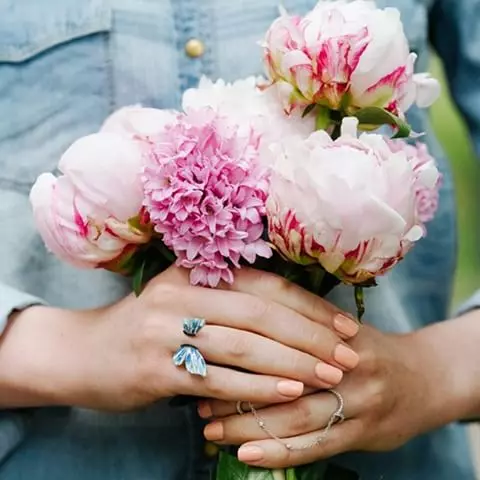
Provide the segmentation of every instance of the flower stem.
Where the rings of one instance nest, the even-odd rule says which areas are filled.
[[[358,320],[361,324],[362,318],[365,312],[364,295],[364,291],[362,286],[356,286],[354,288],[355,299],[357,310],[357,314]]]
[[[284,469],[275,469],[277,470],[272,470],[272,472],[273,480],[287,480],[286,476],[285,471]]]

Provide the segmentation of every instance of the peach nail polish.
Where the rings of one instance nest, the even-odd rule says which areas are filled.
[[[336,362],[342,366],[347,369],[354,369],[358,365],[359,361],[359,355],[347,346],[342,344],[338,344],[335,349],[334,354],[334,358]]]
[[[242,462],[248,463],[253,462],[257,462],[263,459],[264,455],[263,451],[260,447],[256,446],[250,446],[242,446],[238,451],[238,459]]]
[[[295,398],[299,397],[303,392],[304,388],[304,384],[296,381],[283,380],[278,382],[277,387],[277,391],[281,394],[288,397]]]
[[[318,378],[324,382],[329,385],[337,385],[341,380],[343,376],[343,372],[340,369],[323,362],[319,362],[315,367],[315,373]]]
[[[352,338],[358,333],[359,329],[359,324],[353,319],[346,316],[342,314],[337,314],[334,319],[333,325],[336,331],[342,335],[348,338]]]
[[[222,422],[212,422],[205,427],[204,431],[204,435],[207,440],[212,441],[220,441],[223,439],[224,435],[224,428]]]
[[[206,419],[213,417],[213,413],[209,402],[205,400],[203,400],[198,402],[198,406],[197,409],[198,413],[201,418]]]

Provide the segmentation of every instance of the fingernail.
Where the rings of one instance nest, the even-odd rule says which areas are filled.
[[[354,319],[350,318],[345,315],[341,314],[337,314],[334,319],[334,327],[337,331],[339,333],[349,338],[353,337],[358,334],[359,329],[359,325]]]
[[[359,361],[359,355],[347,346],[342,344],[338,344],[335,349],[334,354],[334,360],[344,367],[348,369],[354,369],[358,365]]]
[[[263,449],[257,446],[241,446],[238,451],[238,457],[239,461],[247,463],[252,462],[257,462],[263,459],[264,455]]]
[[[219,441],[223,439],[224,435],[224,428],[222,422],[212,422],[205,427],[204,431],[204,435],[207,440],[212,441]]]
[[[197,409],[198,413],[201,418],[206,419],[210,418],[214,415],[213,414],[210,404],[208,401],[200,401],[199,400]]]
[[[315,368],[315,372],[318,378],[326,383],[330,385],[337,385],[341,381],[343,376],[343,372],[339,369],[328,364],[322,362],[317,364]]]
[[[278,382],[277,387],[277,391],[281,394],[288,397],[296,398],[302,395],[304,388],[304,384],[296,381],[283,380]]]

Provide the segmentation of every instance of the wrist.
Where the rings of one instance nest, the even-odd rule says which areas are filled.
[[[431,429],[456,421],[471,417],[480,412],[479,406],[480,376],[480,362],[478,356],[478,339],[467,326],[464,318],[440,322],[411,334],[416,352],[415,361],[417,371],[421,373],[420,377],[424,383],[427,396],[425,400],[429,408],[429,415],[432,420]]]
[[[0,408],[6,408],[73,404],[83,387],[85,377],[82,373],[82,347],[86,329],[82,320],[85,314],[43,306],[34,306],[12,314],[7,328],[0,342]]]

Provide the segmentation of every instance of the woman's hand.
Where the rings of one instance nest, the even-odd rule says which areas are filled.
[[[138,298],[132,295],[110,307],[90,312],[67,312],[46,307],[35,307],[22,313],[13,321],[0,349],[0,384],[17,385],[8,395],[3,392],[1,406],[18,406],[18,390],[25,388],[42,393],[41,397],[53,403],[80,405],[99,409],[122,410],[142,406],[163,398],[182,394],[229,400],[245,400],[270,403],[285,402],[300,397],[306,385],[316,388],[331,388],[340,382],[344,373],[357,365],[359,356],[341,340],[357,334],[356,324],[326,302],[272,275],[250,270],[240,272],[234,285],[224,290],[214,290],[190,286],[185,272],[172,268],[152,281]],[[182,367],[175,367],[172,362],[172,354],[184,343],[196,346],[208,362],[208,374],[206,378],[191,375]],[[183,319],[191,317],[206,318],[207,324],[196,337],[186,337],[182,330]]]
[[[223,444],[243,444],[238,454],[240,460],[251,465],[269,468],[278,468],[308,463],[349,451],[382,451],[396,448],[415,436],[460,418],[468,412],[466,405],[480,396],[472,392],[472,385],[478,385],[478,381],[465,381],[465,376],[454,367],[463,361],[462,353],[450,346],[455,343],[455,320],[449,333],[446,326],[432,327],[416,334],[404,335],[385,334],[367,326],[362,327],[357,337],[350,344],[360,355],[360,362],[357,368],[346,375],[337,389],[345,400],[345,422],[333,426],[326,440],[316,447],[300,451],[290,450],[278,441],[270,439],[259,426],[251,414],[236,415],[234,404],[216,401],[201,401],[199,409],[202,417],[218,417],[205,428],[206,439]],[[327,391],[308,394],[292,402],[263,408],[260,404],[258,412],[269,429],[293,447],[308,444],[320,435],[337,406],[337,398]],[[475,325],[477,338],[480,329]]]

